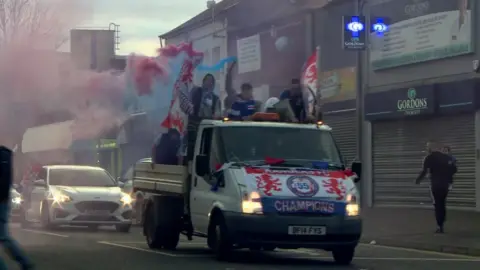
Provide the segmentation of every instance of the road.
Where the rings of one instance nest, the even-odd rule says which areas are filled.
[[[14,223],[11,227],[11,233],[23,246],[36,263],[38,270],[101,270],[162,269],[188,270],[193,269],[204,270],[279,269],[317,269],[321,268],[327,270],[331,269],[400,270],[421,270],[430,269],[443,270],[456,269],[460,270],[475,269],[480,269],[480,258],[404,249],[369,245],[362,245],[358,247],[353,265],[349,267],[340,267],[333,264],[330,255],[325,252],[303,249],[291,251],[278,251],[266,253],[253,253],[246,251],[240,251],[236,253],[233,262],[221,263],[214,260],[205,247],[205,242],[201,239],[190,242],[183,239],[176,252],[160,251],[153,251],[148,249],[139,228],[134,228],[130,234],[117,233],[112,229],[107,228],[94,232],[81,228],[60,229],[55,231],[49,232],[38,229],[24,230]],[[17,269],[11,261],[10,269]]]

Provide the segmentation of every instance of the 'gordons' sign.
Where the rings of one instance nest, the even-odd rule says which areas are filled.
[[[412,88],[408,89],[407,94],[408,99],[398,100],[397,101],[397,111],[402,112],[403,112],[407,115],[415,115],[420,114],[422,110],[428,109],[428,99],[426,98],[417,98],[417,94],[415,88]]]

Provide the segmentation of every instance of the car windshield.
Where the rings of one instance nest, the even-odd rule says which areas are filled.
[[[303,162],[303,164],[315,162],[327,162],[334,165],[343,165],[342,158],[331,134],[329,131],[318,129],[299,129],[280,127],[226,127],[220,129],[220,137],[225,153],[226,160],[230,162],[242,162],[263,161],[267,157],[282,159],[287,163]]]
[[[52,185],[72,186],[91,187],[113,187],[117,186],[114,180],[105,170],[93,169],[72,169],[51,169],[49,173],[49,184]]]

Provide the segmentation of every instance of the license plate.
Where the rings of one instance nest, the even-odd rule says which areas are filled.
[[[86,214],[95,215],[109,215],[110,213],[109,211],[101,210],[89,210],[85,211]]]
[[[291,235],[325,235],[326,233],[326,227],[324,226],[289,226],[288,229],[288,234]]]

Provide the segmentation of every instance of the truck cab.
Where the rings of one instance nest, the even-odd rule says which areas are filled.
[[[346,172],[346,166],[328,126],[322,123],[306,124],[283,123],[270,121],[268,114],[264,114],[266,121],[253,121],[205,120],[201,122],[198,129],[193,160],[188,167],[155,164],[152,168],[136,168],[134,187],[154,194],[145,208],[144,232],[150,247],[174,249],[178,242],[178,235],[183,232],[190,240],[192,236],[206,237],[208,246],[214,251],[218,259],[228,258],[234,249],[243,248],[269,251],[278,248],[315,248],[332,251],[335,261],[340,264],[350,264],[362,232],[358,192],[354,183],[360,179],[361,163],[351,164],[356,177]]]

